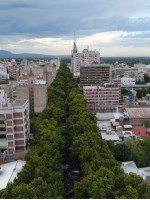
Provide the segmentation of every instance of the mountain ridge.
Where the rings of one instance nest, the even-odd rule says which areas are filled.
[[[4,50],[0,50],[0,58],[56,58],[60,57],[61,58],[69,58],[72,56],[68,55],[57,55],[59,56],[53,55],[45,55],[41,54],[29,53],[25,53],[15,54],[9,51]]]

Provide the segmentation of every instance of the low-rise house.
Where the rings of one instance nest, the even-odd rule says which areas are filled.
[[[124,140],[129,139],[135,139],[135,134],[131,131],[122,131],[123,137],[124,135]]]
[[[136,163],[135,165],[134,161],[129,161],[125,162],[122,162],[121,168],[123,169],[126,174],[133,173],[134,173],[140,176],[149,183],[150,183],[150,167],[141,168],[137,168]]]
[[[114,142],[114,143],[119,142],[119,136],[114,132],[116,131],[112,131],[111,130],[104,132],[100,133],[100,135],[102,138],[103,139],[108,140],[106,141],[110,140]]]
[[[133,125],[132,130],[137,137],[143,137],[141,136],[145,137],[149,136],[149,135],[145,127],[143,126],[134,126]]]

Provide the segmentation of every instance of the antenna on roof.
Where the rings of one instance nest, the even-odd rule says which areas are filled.
[[[76,39],[75,34],[75,30],[74,32],[74,43]]]

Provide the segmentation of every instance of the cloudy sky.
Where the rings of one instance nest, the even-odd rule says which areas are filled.
[[[74,34],[75,33],[78,50],[81,51],[88,46],[92,50],[96,49],[101,52],[101,56],[150,56],[150,0],[40,0],[42,1],[34,0],[0,0],[0,49],[7,50],[16,53],[25,53],[23,52],[57,55],[69,55],[73,46]]]

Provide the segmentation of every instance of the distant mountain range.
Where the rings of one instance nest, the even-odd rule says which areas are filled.
[[[0,58],[34,58],[38,59],[39,58],[44,58],[42,59],[47,58],[47,59],[54,58],[59,58],[57,57],[62,58],[71,58],[71,56],[69,55],[61,55],[55,56],[57,55],[53,56],[55,55],[47,55],[37,54],[27,53],[15,54],[8,51],[2,50],[0,50]]]

